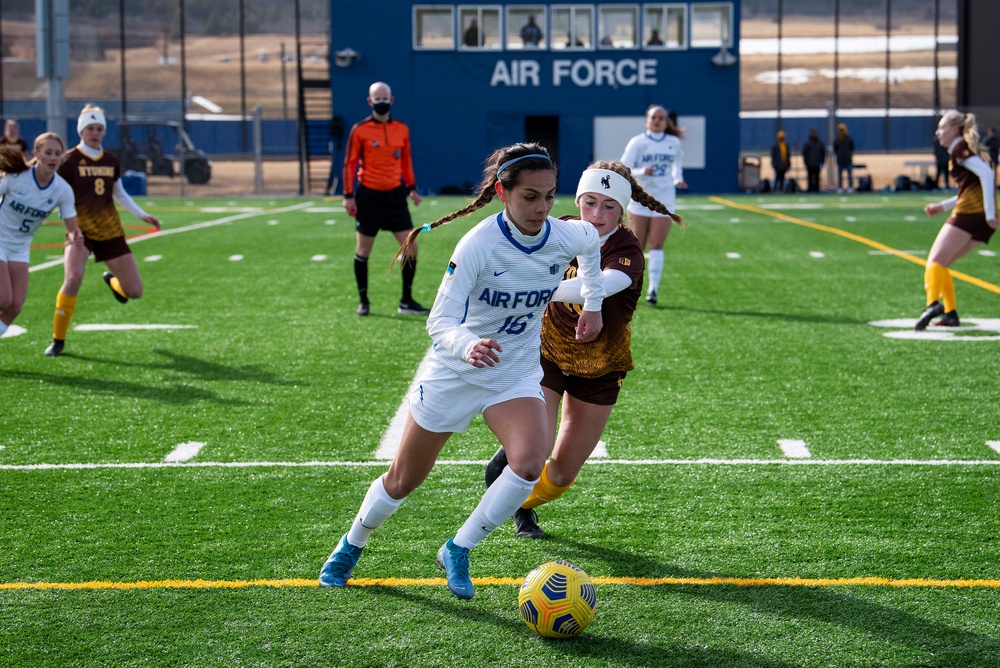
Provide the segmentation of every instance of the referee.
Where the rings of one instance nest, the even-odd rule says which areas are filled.
[[[370,311],[368,292],[368,261],[378,230],[391,231],[399,244],[403,244],[413,227],[407,201],[409,196],[416,206],[422,201],[416,187],[412,162],[409,129],[405,124],[390,117],[390,110],[394,101],[389,84],[377,82],[370,85],[367,101],[373,113],[353,126],[350,132],[344,166],[344,206],[348,214],[356,218],[356,245],[354,267],[360,302],[356,312],[357,316],[368,316]],[[430,311],[412,298],[411,290],[416,268],[416,247],[413,259],[402,263],[402,294],[397,313],[427,315]]]

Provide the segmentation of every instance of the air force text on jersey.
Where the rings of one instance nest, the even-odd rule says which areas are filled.
[[[602,59],[591,60],[583,59],[574,60],[560,59],[552,60],[552,72],[551,85],[561,86],[567,83],[580,87],[603,86],[653,86],[657,84],[657,59],[635,59],[625,58],[620,60]],[[490,87],[503,86],[530,86],[537,87],[541,85],[541,63],[535,60],[514,60],[510,61],[498,60],[495,64],[490,83]]]

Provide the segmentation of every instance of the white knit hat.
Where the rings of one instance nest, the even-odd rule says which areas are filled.
[[[106,129],[107,126],[105,116],[100,110],[85,110],[79,117],[77,125],[78,134],[82,134],[83,130],[89,125],[96,124],[100,125]]]

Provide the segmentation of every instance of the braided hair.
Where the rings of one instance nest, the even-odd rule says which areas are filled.
[[[496,193],[495,186],[499,182],[508,190],[515,188],[520,182],[521,175],[528,172],[548,171],[557,172],[546,147],[536,143],[519,143],[494,151],[487,160],[481,180],[475,191],[476,196],[473,201],[461,209],[411,231],[393,261],[393,266],[398,259],[403,264],[412,262],[416,255],[416,240],[419,234],[429,231],[460,217],[466,216],[492,203]]]
[[[601,169],[613,171],[628,180],[632,187],[631,198],[640,204],[653,211],[663,214],[682,227],[686,224],[683,218],[670,210],[646,191],[635,180],[632,176],[631,171],[626,165],[619,161],[597,161],[590,164],[587,169]],[[625,216],[624,210],[621,216]]]

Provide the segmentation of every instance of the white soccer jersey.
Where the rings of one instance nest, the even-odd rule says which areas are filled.
[[[538,370],[540,362],[540,333],[543,314],[569,263],[579,255],[579,275],[583,281],[584,310],[599,311],[604,297],[598,235],[592,225],[578,221],[563,221],[549,216],[540,233],[534,237],[524,236],[500,213],[489,217],[467,233],[457,245],[441,284],[427,327],[435,341],[435,358],[471,384],[500,391]],[[467,346],[481,338],[493,338],[501,345],[500,362],[495,367],[475,368],[465,358]],[[448,302],[466,305],[462,317],[441,317]]]
[[[682,159],[683,153],[680,139],[673,135],[664,133],[658,136],[647,131],[632,138],[628,143],[620,160],[630,169],[634,178],[644,190],[673,212],[676,206],[676,184],[683,181]],[[634,209],[637,204],[633,200],[628,209],[639,214]],[[653,174],[649,175],[645,173],[647,167],[653,167]],[[650,211],[647,215],[662,216],[662,214]]]
[[[44,188],[39,187],[35,175],[35,166],[19,174],[5,174],[0,180],[0,242],[6,251],[9,258],[21,256],[27,262],[30,245],[36,231],[57,206],[60,210],[60,215],[64,219],[76,216],[75,201],[72,189],[64,179],[57,174],[53,176],[52,181]]]

